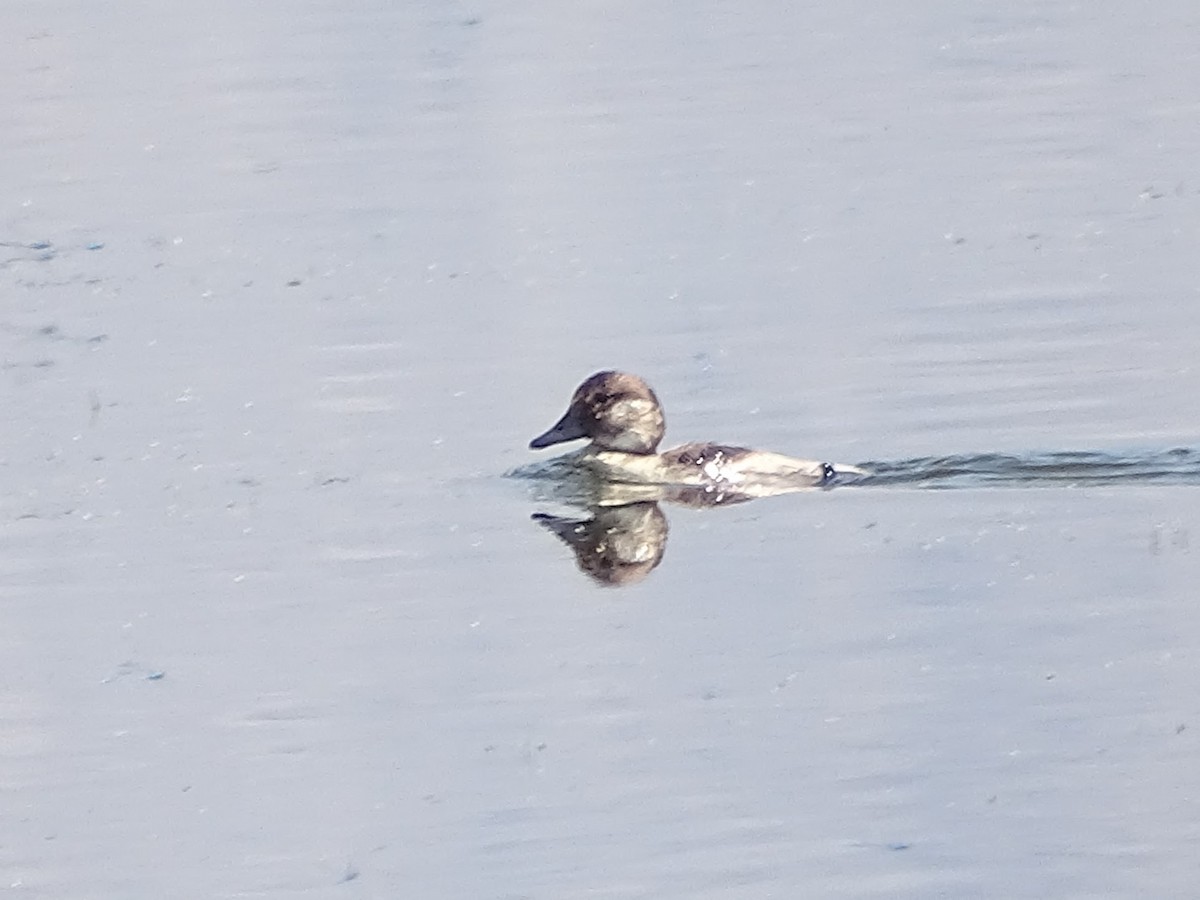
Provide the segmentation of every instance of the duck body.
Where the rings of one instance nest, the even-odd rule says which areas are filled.
[[[696,442],[657,452],[657,448],[665,433],[665,419],[659,400],[644,379],[626,372],[602,371],[586,379],[575,392],[565,414],[552,428],[532,440],[529,447],[536,449],[587,437],[591,444],[554,461],[570,470],[582,471],[603,483],[664,489],[668,496],[674,487],[713,498],[712,503],[728,499],[746,499],[829,485],[840,476],[869,474],[856,467],[791,457],[777,453],[715,443]]]

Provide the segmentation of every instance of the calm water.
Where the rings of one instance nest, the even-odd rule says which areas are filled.
[[[437,897],[441,898],[1192,897],[1200,842],[1200,646],[1197,464],[1200,384],[1200,11],[1190,2],[1102,9],[1067,2],[927,3],[863,10],[793,7],[409,3],[211,4],[195,12],[11,2],[0,13],[0,394],[8,414],[0,438],[0,884],[25,897]],[[504,473],[535,458],[525,444],[555,420],[581,377],[606,366],[642,373],[666,403],[670,441],[709,439],[879,466],[875,482],[706,511],[664,506],[638,521],[662,555],[622,587],[599,587],[545,518],[587,519]]]

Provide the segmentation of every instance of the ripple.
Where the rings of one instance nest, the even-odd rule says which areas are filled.
[[[872,474],[854,480],[857,485],[917,485],[930,488],[958,488],[985,485],[1033,486],[1042,485],[1108,485],[1126,483],[1144,483],[1200,485],[1200,450],[1193,448],[1175,448],[1135,454],[1123,454],[1095,451],[1050,452],[1016,455],[991,453],[920,457],[895,461],[872,461],[859,464]]]

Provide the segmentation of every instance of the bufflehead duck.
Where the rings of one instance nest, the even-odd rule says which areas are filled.
[[[699,488],[714,496],[712,503],[727,499],[746,499],[829,485],[840,475],[868,475],[867,471],[853,466],[794,458],[771,452],[711,443],[689,443],[659,453],[655,452],[665,433],[665,420],[659,400],[646,382],[635,374],[604,370],[586,379],[576,390],[564,415],[552,428],[530,441],[532,450],[586,437],[592,442],[583,449],[561,458],[573,468],[580,468],[604,482],[628,485]]]

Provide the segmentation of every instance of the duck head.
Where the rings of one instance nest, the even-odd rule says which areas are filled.
[[[639,454],[654,454],[665,432],[665,421],[657,397],[644,380],[633,374],[604,370],[591,376],[577,388],[563,417],[550,429],[530,442],[530,448],[539,449],[575,439],[588,438],[600,449]]]

